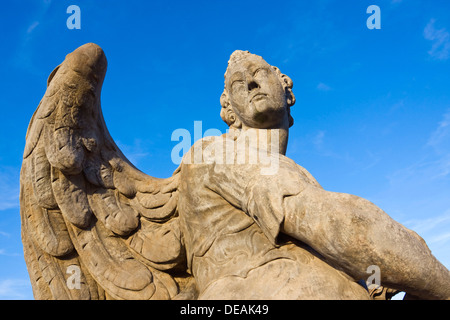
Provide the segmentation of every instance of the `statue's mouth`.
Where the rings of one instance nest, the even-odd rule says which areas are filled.
[[[257,101],[267,97],[267,94],[263,93],[258,93],[256,94],[252,97],[250,101],[253,102],[255,100]]]

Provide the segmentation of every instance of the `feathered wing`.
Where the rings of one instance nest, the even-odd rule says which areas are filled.
[[[86,44],[68,55],[63,63],[54,70],[49,78],[47,90],[31,120],[27,134],[21,176],[21,209],[22,235],[25,257],[31,280],[34,294],[36,299],[173,299],[180,289],[173,275],[185,272],[185,252],[183,247],[177,218],[178,172],[168,179],[153,178],[136,169],[119,150],[107,130],[100,107],[100,93],[107,66],[106,58],[101,48],[94,44]]]

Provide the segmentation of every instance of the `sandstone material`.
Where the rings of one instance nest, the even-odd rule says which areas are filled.
[[[196,142],[172,176],[166,179],[157,179],[141,172],[126,159],[109,134],[100,109],[100,93],[107,66],[105,54],[99,46],[91,43],[74,50],[50,75],[46,92],[31,120],[27,134],[21,176],[21,223],[25,258],[35,299],[344,299],[365,299],[388,298],[400,290],[419,299],[448,299],[450,295],[450,272],[433,256],[420,236],[392,219],[374,204],[356,196],[325,191],[309,172],[285,156],[289,130],[294,122],[289,110],[295,103],[292,80],[261,57],[245,51],[235,51],[231,56],[225,76],[220,115],[230,128],[228,133],[218,137],[208,137]],[[368,290],[365,286],[370,266],[378,267],[381,287]]]

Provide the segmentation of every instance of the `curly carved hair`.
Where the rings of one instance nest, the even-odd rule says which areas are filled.
[[[277,75],[285,91],[286,95],[286,101],[288,110],[289,122],[290,127],[294,124],[294,120],[290,114],[290,107],[294,105],[296,100],[294,95],[292,91],[293,86],[293,82],[290,77],[284,74],[275,66],[271,66]],[[230,103],[227,90],[225,86],[222,94],[220,98],[220,103],[222,107],[220,115],[224,122],[226,122],[229,127],[236,121],[236,117]],[[234,63],[251,55],[256,56],[247,51],[236,50],[231,56],[228,62],[228,66],[224,76],[225,80],[228,73],[229,66]],[[262,59],[262,57],[257,56],[258,57]]]

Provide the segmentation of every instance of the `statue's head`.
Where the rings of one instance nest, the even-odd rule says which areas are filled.
[[[261,128],[263,129],[284,127],[293,125],[293,119],[290,114],[290,108],[295,102],[295,98],[292,92],[293,82],[289,77],[281,73],[277,67],[269,65],[263,58],[257,55],[244,51],[237,50],[231,55],[225,75],[225,87],[220,100],[222,107],[220,114],[222,118],[230,127],[239,128]]]

